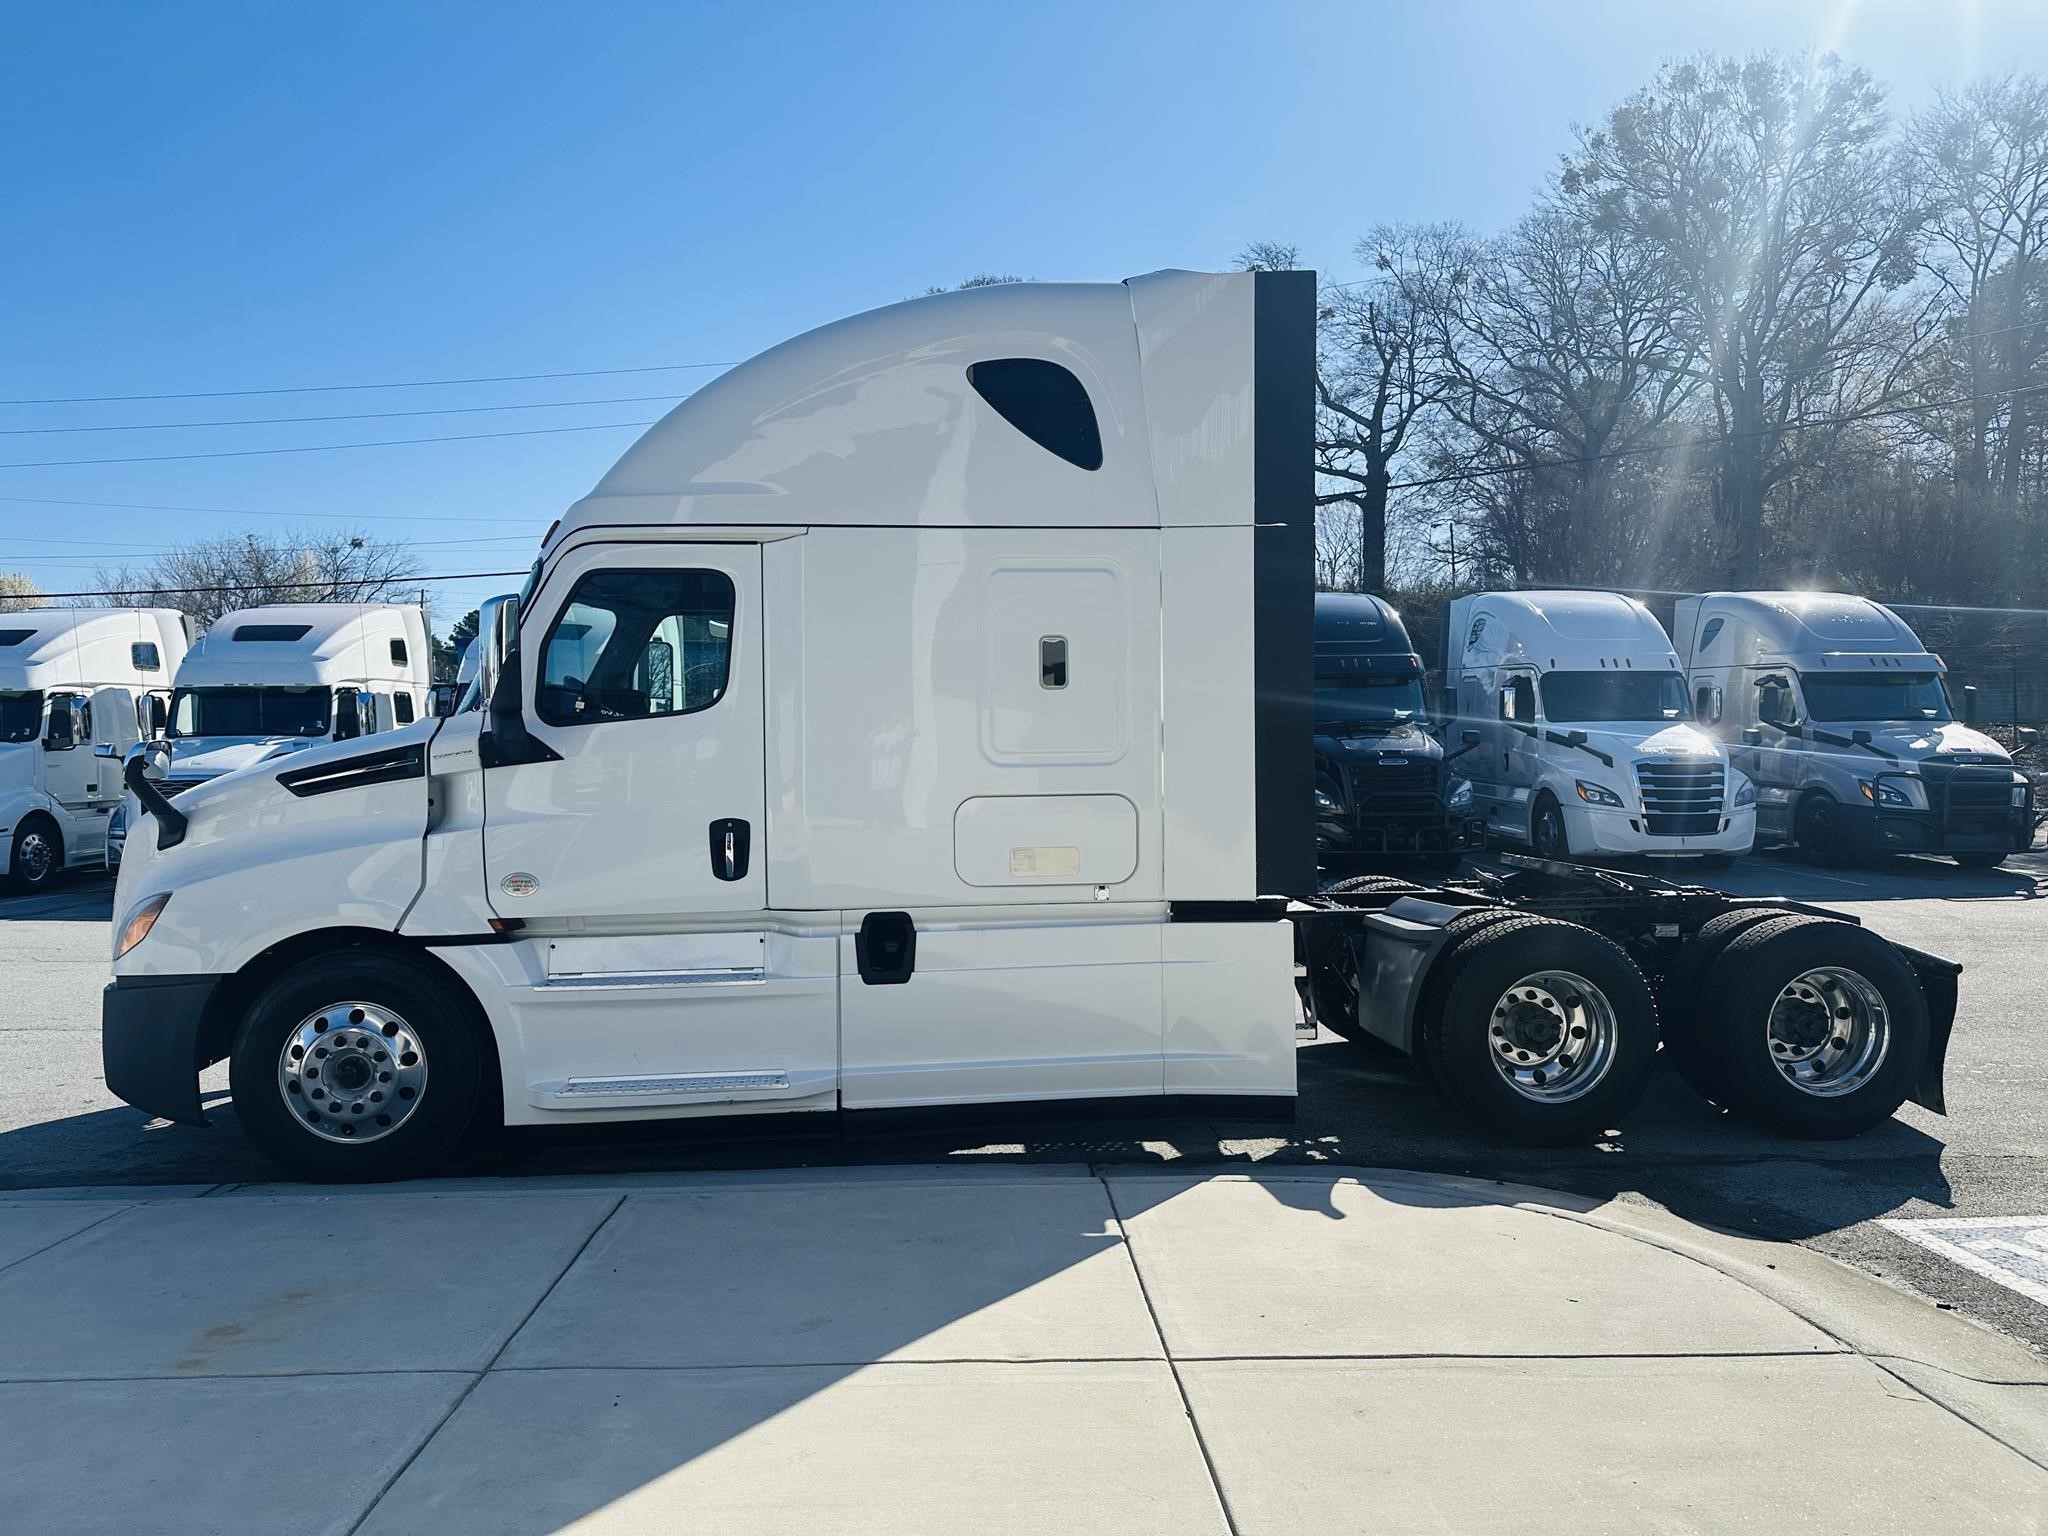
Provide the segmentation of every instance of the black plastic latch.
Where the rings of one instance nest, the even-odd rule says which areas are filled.
[[[855,939],[857,965],[862,980],[868,985],[893,985],[908,982],[915,966],[916,932],[909,914],[902,912],[877,912],[865,915]]]

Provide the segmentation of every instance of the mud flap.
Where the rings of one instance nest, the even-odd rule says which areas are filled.
[[[1957,1011],[1960,964],[1895,942],[1894,947],[1909,962],[1921,984],[1929,1015],[1929,1040],[1927,1056],[1909,1099],[1934,1113],[1947,1114],[1943,1081],[1946,1055]]]

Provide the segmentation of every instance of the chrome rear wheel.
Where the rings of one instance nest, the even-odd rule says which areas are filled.
[[[1540,1104],[1568,1103],[1591,1091],[1607,1073],[1614,1060],[1618,1030],[1616,1010],[1605,992],[1584,977],[1567,971],[1540,971],[1519,978],[1496,1000],[1489,1028],[1490,1058],[1496,1071],[1518,1094]]]

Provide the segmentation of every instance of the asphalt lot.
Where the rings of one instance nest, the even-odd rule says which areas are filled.
[[[1663,1073],[1618,1140],[1594,1148],[1533,1152],[1481,1139],[1395,1056],[1325,1038],[1301,1047],[1301,1095],[1292,1127],[1141,1117],[1124,1106],[1096,1107],[1085,1117],[852,1134],[708,1134],[662,1126],[520,1132],[474,1150],[455,1173],[605,1173],[646,1169],[997,1159],[1210,1165],[1242,1161],[1345,1164],[1462,1173],[1659,1203],[1687,1218],[1741,1232],[1800,1241],[2048,1350],[2048,1308],[1878,1226],[1878,1218],[2048,1216],[2048,1060],[2041,1029],[2047,1015],[2048,853],[2036,851],[1995,872],[1964,872],[1938,861],[1902,860],[1873,871],[1824,871],[1769,857],[1750,859],[1711,880],[1739,894],[1778,894],[1842,908],[1882,933],[1964,963],[1962,1006],[1948,1061],[1948,1117],[1909,1106],[1889,1125],[1849,1143],[1788,1143],[1715,1112]],[[108,1095],[98,1072],[98,994],[107,974],[111,882],[80,879],[48,896],[0,900],[0,1190],[59,1185],[265,1182],[273,1175],[234,1131],[222,1066],[205,1076],[216,1124],[202,1131],[150,1122]]]

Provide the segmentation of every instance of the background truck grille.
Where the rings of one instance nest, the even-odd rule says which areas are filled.
[[[1928,764],[1922,770],[1931,808],[1939,824],[1946,832],[1972,834],[1994,834],[2004,829],[2014,812],[2009,800],[2013,784],[2011,769],[2004,767],[1958,767],[1948,770],[1948,765]]]
[[[1348,766],[1347,775],[1354,808],[1360,816],[1433,816],[1439,806],[1435,764],[1431,759],[1416,757],[1400,763],[1354,763]]]
[[[1644,807],[1644,831],[1651,836],[1707,836],[1719,832],[1725,793],[1725,773],[1721,763],[1709,761],[1675,760],[1638,763],[1637,774]]]

